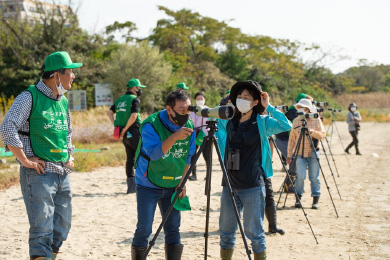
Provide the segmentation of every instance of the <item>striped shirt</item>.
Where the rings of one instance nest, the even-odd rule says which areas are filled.
[[[299,136],[301,132],[302,120],[300,117],[294,118],[292,129],[290,133],[288,145],[288,153],[286,157],[291,158],[295,150],[298,140]],[[319,117],[315,119],[306,119],[307,123],[306,127],[311,131],[311,137],[320,140],[324,138],[326,134],[323,124]],[[306,136],[304,139],[304,157],[311,157],[311,145],[308,138]],[[297,155],[302,155],[302,144],[301,144]]]
[[[28,91],[24,91],[16,97],[11,107],[3,121],[0,127],[0,134],[5,146],[5,150],[9,152],[8,145],[10,145],[18,148],[22,148],[27,158],[36,156],[33,152],[29,136],[20,134],[17,131],[26,132],[30,132],[29,119],[33,102],[31,93]],[[45,161],[45,172],[55,172],[59,174],[70,173],[72,170],[64,166],[66,162],[49,162]],[[51,89],[40,80],[36,86],[43,94],[52,99],[59,100],[63,97],[59,94],[56,99]],[[68,153],[73,155],[74,149],[71,142],[72,127],[71,123],[69,110],[68,109],[67,121],[68,125],[67,142]],[[21,163],[17,160],[21,165]]]

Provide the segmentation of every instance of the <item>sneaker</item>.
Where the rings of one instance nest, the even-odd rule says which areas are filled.
[[[191,175],[190,177],[189,175],[189,180],[192,181],[198,180],[197,179],[196,175]]]

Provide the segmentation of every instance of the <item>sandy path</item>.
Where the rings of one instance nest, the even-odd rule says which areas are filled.
[[[317,245],[301,210],[293,208],[294,202],[293,196],[289,195],[285,209],[278,211],[278,225],[286,230],[285,236],[275,235],[267,236],[268,259],[390,259],[390,172],[389,168],[390,150],[389,124],[364,123],[359,137],[362,156],[348,155],[352,167],[349,166],[337,136],[333,137],[332,148],[340,175],[336,180],[343,199],[339,198],[324,156],[321,164],[339,215],[337,219],[325,185],[321,176],[322,192],[319,211],[310,209],[309,182],[305,181],[307,193],[302,198],[310,222],[319,242]],[[126,187],[124,180],[125,173],[123,167],[102,169],[93,172],[75,173],[71,176],[74,194],[73,205],[73,225],[68,239],[64,244],[59,259],[129,259],[132,238],[136,223],[136,208],[135,195],[127,195],[123,193]],[[28,222],[19,186],[15,186],[0,194],[0,259],[28,259]],[[193,211],[182,213],[182,242],[185,246],[183,259],[203,259],[206,197],[204,195],[204,183],[205,165],[201,158],[199,164],[199,181],[187,183],[187,188]],[[209,239],[209,259],[219,259],[219,241],[218,230],[219,204],[221,173],[214,153]],[[164,244],[161,233],[148,259],[164,259]],[[277,191],[284,177],[278,157],[274,157],[275,178],[273,178],[274,190]],[[234,259],[247,259],[241,239],[238,235]],[[345,146],[351,139],[345,123],[339,122],[338,127]],[[162,220],[158,211],[155,217],[154,232]],[[373,157],[371,153],[376,153],[380,157]]]

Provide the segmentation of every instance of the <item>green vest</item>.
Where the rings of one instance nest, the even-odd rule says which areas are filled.
[[[156,161],[151,160],[141,152],[142,140],[141,136],[136,153],[135,161],[137,161],[139,155],[148,160],[147,176],[150,182],[157,187],[166,188],[172,188],[177,186],[182,178],[187,161],[187,159],[190,147],[191,135],[190,135],[185,139],[176,141],[169,151]],[[143,126],[147,123],[150,123],[158,134],[161,142],[165,141],[168,137],[172,135],[172,132],[167,129],[161,121],[159,117],[160,112],[156,112],[143,121],[140,127],[140,134]],[[193,124],[191,120],[188,120],[184,126],[193,129]]]
[[[134,99],[137,98],[134,94],[125,94],[118,98],[115,102],[116,118],[115,116],[114,126],[118,126],[122,127],[126,126],[126,125],[131,114],[131,106]],[[138,112],[137,119],[137,120],[140,125],[141,122],[140,115]]]
[[[69,157],[67,145],[68,123],[67,119],[68,111],[68,102],[67,98],[63,96],[59,101],[50,98],[45,95],[34,86],[30,86],[27,90],[32,94],[33,103],[29,119],[30,129],[30,138],[31,144],[34,154],[45,161],[58,162],[64,162],[68,161]]]

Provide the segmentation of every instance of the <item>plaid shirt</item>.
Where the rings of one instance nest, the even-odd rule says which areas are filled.
[[[26,132],[30,132],[29,119],[32,107],[32,96],[29,91],[25,91],[16,97],[11,107],[3,121],[0,127],[0,134],[5,146],[5,150],[9,152],[8,145],[10,145],[18,148],[22,148],[27,158],[35,156],[31,146],[30,137],[25,135],[19,134],[18,131]],[[61,175],[65,172],[69,174],[72,170],[64,166],[65,162],[49,162],[45,161],[45,172],[55,172]],[[59,94],[56,99],[51,89],[40,80],[36,86],[43,94],[52,99],[59,100],[63,97]],[[67,141],[68,153],[73,155],[74,149],[71,142],[72,127],[71,124],[69,109],[68,112],[67,118],[68,126]],[[21,163],[17,160],[21,165]]]
[[[288,145],[288,153],[287,158],[291,158],[295,150],[301,130],[302,122],[302,120],[298,117],[294,119],[292,129],[290,133]],[[307,123],[306,127],[310,130],[312,130],[311,137],[320,140],[324,138],[326,134],[325,131],[322,121],[318,118],[316,119],[306,119]],[[310,145],[309,140],[306,136],[304,139],[304,157],[311,157],[311,143]],[[298,155],[302,155],[302,143],[299,149],[298,154]]]

